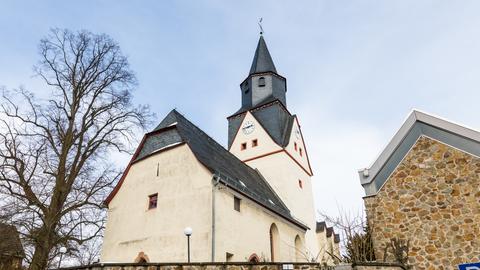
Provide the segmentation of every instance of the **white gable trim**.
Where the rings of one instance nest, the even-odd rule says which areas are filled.
[[[378,191],[380,187],[371,186],[379,173],[401,145],[404,140],[409,135],[416,125],[418,123],[423,123],[438,129],[458,136],[465,139],[478,143],[480,143],[480,132],[441,118],[414,109],[407,119],[375,161],[369,168],[361,169],[358,172],[362,186],[364,186],[367,196],[373,195]],[[470,154],[477,155],[475,154],[455,146],[451,146]],[[440,139],[431,138],[448,145],[453,145]],[[427,135],[422,133],[421,132],[420,136]],[[382,186],[384,183],[376,183]]]

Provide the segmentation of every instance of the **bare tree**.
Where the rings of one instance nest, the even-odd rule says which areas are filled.
[[[123,56],[117,43],[105,35],[97,35],[86,31],[78,32],[55,29],[39,44],[41,59],[34,71],[52,91],[47,100],[40,100],[24,89],[11,92],[4,91],[0,109],[0,197],[2,201],[2,213],[21,230],[26,247],[31,270],[46,269],[58,254],[59,247],[67,247],[67,253],[74,253],[78,246],[96,237],[103,229],[105,216],[102,201],[120,175],[107,158],[112,151],[127,152],[131,147],[136,131],[145,129],[150,116],[147,106],[133,106],[131,93],[136,84],[136,79],[128,64],[127,58]]]
[[[340,217],[334,218],[321,214],[325,220],[333,224],[337,228],[339,229],[342,236],[343,243],[342,243],[344,251],[342,261],[350,263],[366,262],[375,261],[375,252],[371,235],[371,230],[366,219],[363,215],[347,213],[340,209]]]

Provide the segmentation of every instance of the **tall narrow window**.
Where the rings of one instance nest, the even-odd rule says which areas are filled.
[[[302,149],[300,147],[299,152],[300,156],[303,156]]]
[[[240,212],[240,209],[241,199],[235,196],[234,197],[234,208],[235,210]]]
[[[252,147],[254,147],[258,146],[258,141],[259,140],[255,139],[253,140],[252,141]]]
[[[303,189],[303,184],[302,180],[299,179],[298,182],[299,187],[302,189]]]
[[[247,147],[247,143],[242,143],[241,145],[241,149],[242,151],[246,149]]]
[[[260,87],[264,87],[265,85],[265,78],[264,77],[260,77],[258,80],[258,86]]]
[[[149,195],[149,200],[148,209],[152,209],[157,208],[158,193],[154,193],[156,194]]]
[[[298,150],[298,146],[296,142],[294,142],[294,150],[297,151]]]
[[[159,176],[159,163],[157,163],[156,174],[156,176]]]

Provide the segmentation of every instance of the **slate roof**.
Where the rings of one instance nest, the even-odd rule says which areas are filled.
[[[316,232],[323,232],[325,230],[326,226],[326,222],[324,221],[320,222],[317,222],[316,225]]]
[[[0,222],[0,257],[4,256],[7,257],[15,257],[24,258],[25,256],[22,244],[21,243],[18,232],[14,226],[5,224]]]
[[[272,72],[277,73],[275,66],[264,39],[262,35],[261,35],[258,42],[254,57],[249,74],[250,75],[256,73],[268,72]]]
[[[279,100],[271,96],[254,108],[244,108],[228,118],[245,113],[246,111],[250,111],[272,139],[281,147],[286,147],[290,141],[290,137],[293,125],[296,115],[291,115]],[[229,140],[229,147],[233,140],[233,135],[230,142]],[[236,127],[240,129],[240,126]]]
[[[413,110],[395,135],[373,164],[368,168],[362,169],[358,171],[361,184],[365,190],[366,196],[371,196],[376,194],[388,179],[390,175],[407,154],[420,136],[426,136],[476,156],[480,156],[480,132],[454,123],[444,119],[417,110]]]
[[[339,243],[340,241],[340,235],[338,234],[334,234],[334,243]]]
[[[209,136],[199,128],[192,123],[176,110],[172,110],[152,132],[148,133],[143,145],[134,161],[134,162],[144,158],[162,149],[182,143],[187,143],[195,156],[204,166],[210,170],[221,183],[230,187],[265,207],[289,220],[304,229],[309,229],[303,224],[292,216],[289,210],[282,201],[258,171],[253,169],[244,163]]]

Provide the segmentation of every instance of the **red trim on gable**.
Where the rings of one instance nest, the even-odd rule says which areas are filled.
[[[125,178],[133,162],[138,155],[147,137],[146,133],[142,139],[140,143],[132,157],[122,175],[119,181],[111,192],[107,197],[104,202],[104,203],[107,207],[122,185]]]
[[[303,137],[303,132],[301,132],[301,125],[300,125],[298,117],[296,115],[294,116],[300,130],[301,137],[303,146],[305,152],[305,156],[307,159],[308,166],[310,171],[310,176],[313,176],[313,170],[312,170],[308,154],[307,149],[304,138]]]
[[[312,172],[311,171],[309,172],[293,157],[290,153],[287,152],[289,151],[284,150],[284,151],[291,159],[295,161],[295,164],[296,162],[298,166],[299,165],[309,176],[313,176]]]
[[[284,152],[304,171],[307,175],[312,176],[314,175],[312,173],[307,171],[293,156],[284,149],[280,149],[280,150],[275,151],[264,154],[251,158],[242,161],[245,162],[245,163],[256,159],[271,155],[282,152]]]
[[[147,137],[153,134],[159,133],[157,132],[159,131],[163,131],[167,129],[173,128],[176,126],[171,126],[173,127],[169,127],[145,134],[131,159],[128,164],[121,177],[119,181],[111,192],[107,197],[104,202],[104,203],[108,208],[108,205],[117,193],[121,187],[132,165],[137,162],[154,155],[174,148],[181,145],[185,144],[185,142],[179,143],[174,145],[170,147],[167,147],[159,151],[153,153],[141,158],[142,159],[136,160],[136,159],[145,142]]]
[[[267,154],[264,154],[243,160],[243,162],[246,162],[260,158],[274,154],[284,151],[284,149],[279,149],[281,150],[278,150],[266,153]]]

